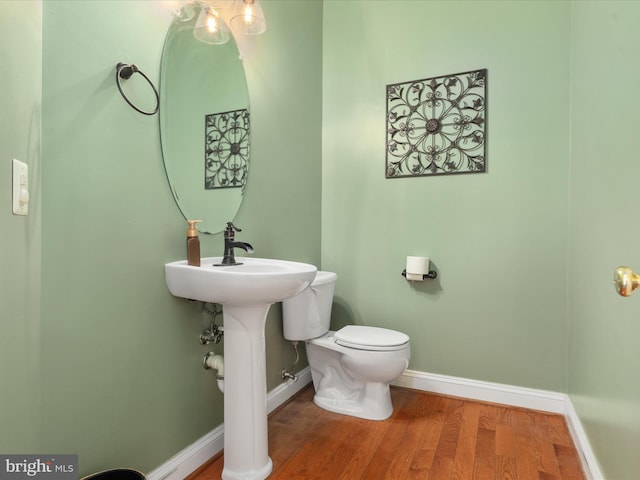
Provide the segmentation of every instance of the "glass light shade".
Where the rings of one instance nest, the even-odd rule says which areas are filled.
[[[201,11],[194,27],[193,34],[196,39],[207,44],[223,44],[229,41],[229,32],[227,27],[214,8],[207,6],[202,6]]]
[[[261,7],[257,0],[237,0],[237,3],[230,21],[231,27],[237,31],[247,35],[257,35],[266,31],[266,21]]]
[[[182,22],[186,22],[190,20],[195,17],[197,10],[197,6],[195,2],[187,2],[178,10],[174,12],[174,14],[177,20]]]

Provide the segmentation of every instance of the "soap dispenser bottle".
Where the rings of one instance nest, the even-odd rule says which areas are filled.
[[[188,265],[195,266],[200,266],[200,244],[198,236],[198,232],[196,224],[201,222],[201,220],[187,220],[188,225],[187,234],[187,255]]]

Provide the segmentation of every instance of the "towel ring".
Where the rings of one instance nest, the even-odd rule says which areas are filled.
[[[132,64],[129,65],[121,62],[119,62],[116,67],[116,84],[122,96],[129,105],[137,111],[145,115],[153,115],[158,111],[159,105],[159,95],[157,90],[150,79],[141,71],[140,71],[136,65]],[[125,94],[121,86],[120,80],[123,79],[128,80],[134,73],[139,73],[147,82],[152,88],[156,98],[156,105],[154,111],[145,111],[139,108],[131,102]]]

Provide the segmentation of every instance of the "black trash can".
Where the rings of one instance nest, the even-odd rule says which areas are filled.
[[[113,469],[95,473],[88,476],[82,478],[81,480],[146,480],[146,476],[142,473],[136,470],[130,469],[121,468],[119,469]]]

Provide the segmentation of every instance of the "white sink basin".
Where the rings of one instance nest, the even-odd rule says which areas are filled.
[[[206,302],[210,302],[226,305],[238,305],[247,306],[272,304],[294,296],[308,287],[315,277],[317,269],[314,265],[296,262],[248,257],[238,257],[243,263],[242,265],[228,266],[212,266],[222,261],[222,257],[201,258],[201,267],[188,266],[186,260],[165,264],[166,282],[170,292],[175,296]]]

